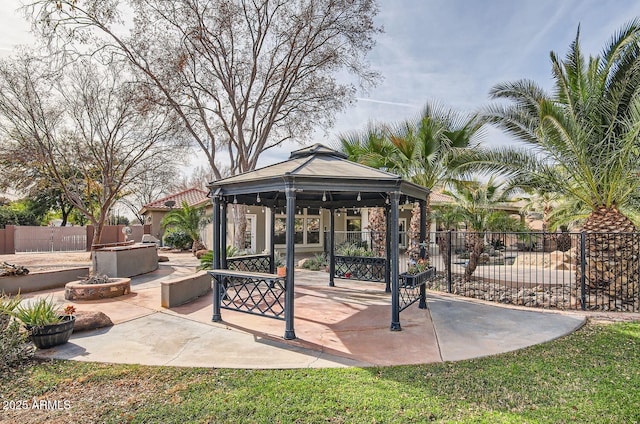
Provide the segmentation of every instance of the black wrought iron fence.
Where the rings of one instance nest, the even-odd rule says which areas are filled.
[[[480,234],[448,231],[431,233],[428,241],[430,261],[439,271],[437,277],[428,283],[429,288],[486,300],[525,306],[566,309],[618,311],[640,311],[640,233],[490,233]]]

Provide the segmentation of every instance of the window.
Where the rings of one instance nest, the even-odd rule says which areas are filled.
[[[294,223],[294,243],[297,245],[321,245],[321,222],[319,209],[304,209],[301,214],[296,215]],[[280,215],[275,218],[274,224],[275,234],[274,243],[277,245],[282,245],[286,243],[286,217]]]
[[[347,232],[352,233],[361,232],[362,228],[361,213],[359,209],[348,209],[347,212],[346,224],[346,228]]]
[[[359,218],[347,218],[347,231],[350,232],[360,232],[361,230],[361,219]]]
[[[306,229],[307,239],[306,244],[320,244],[320,218],[306,218]]]

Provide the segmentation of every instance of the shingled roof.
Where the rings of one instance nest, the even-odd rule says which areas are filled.
[[[288,160],[259,169],[209,183],[212,196],[232,197],[234,203],[253,205],[261,203],[268,206],[284,206],[284,191],[286,186],[295,189],[298,203],[307,207],[324,207],[325,199],[335,207],[354,206],[354,200],[358,200],[358,207],[367,207],[382,206],[387,193],[398,191],[417,200],[425,200],[429,190],[403,180],[400,176],[350,161],[343,152],[336,151],[320,144],[315,145],[292,152]]]
[[[140,213],[143,214],[147,211],[153,210],[156,211],[170,210],[170,208],[165,204],[170,201],[175,202],[173,207],[181,207],[182,203],[186,201],[189,206],[200,206],[210,201],[207,196],[207,192],[198,188],[190,188],[181,192],[167,196],[149,203],[145,205],[141,208]]]

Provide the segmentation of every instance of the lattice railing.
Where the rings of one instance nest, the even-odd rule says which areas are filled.
[[[226,309],[234,310],[242,312],[284,320],[285,308],[285,288],[283,279],[275,277],[271,278],[259,276],[243,276],[226,275],[215,277],[220,279],[221,284],[220,295],[220,307]]]
[[[386,258],[382,257],[367,257],[341,256],[335,255],[335,278],[354,279],[365,281],[380,282],[385,282],[386,268]]]
[[[230,257],[226,259],[227,263],[227,267],[229,270],[233,270],[255,272],[270,273],[270,255],[248,255],[244,256]]]

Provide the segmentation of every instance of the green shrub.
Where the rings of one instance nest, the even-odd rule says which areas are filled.
[[[365,246],[364,246],[359,243],[346,243],[339,246],[336,250],[336,255],[342,256],[353,257],[372,257],[376,256],[374,251],[370,250]]]
[[[213,269],[213,251],[209,250],[200,257],[200,264],[197,268],[197,270],[209,270]],[[226,246],[226,256],[227,258],[239,256],[244,256],[249,254],[248,252],[238,249],[232,246]]]
[[[326,267],[328,263],[324,255],[325,254],[316,254],[314,258],[310,258],[302,264],[302,268],[307,269],[314,271],[322,270]]]
[[[164,243],[172,248],[184,250],[185,249],[190,249],[193,243],[193,238],[186,233],[182,231],[176,230],[168,233],[164,237]]]

